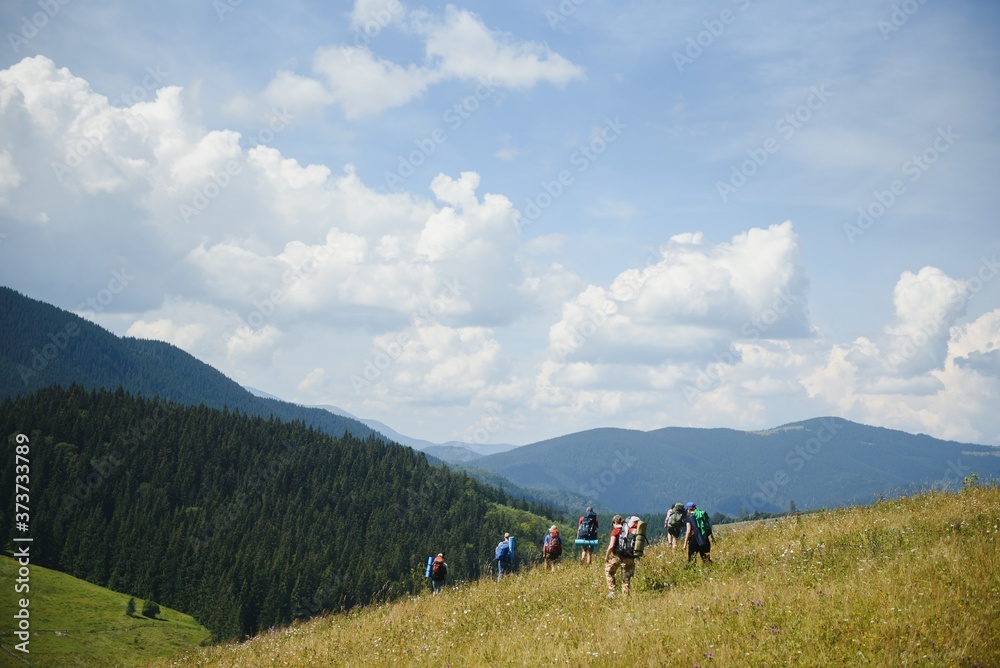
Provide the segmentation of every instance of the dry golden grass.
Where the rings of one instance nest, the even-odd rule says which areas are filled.
[[[512,666],[557,665],[631,666],[1000,666],[1000,487],[969,488],[958,494],[931,493],[869,507],[831,511],[716,530],[720,537],[713,550],[714,566],[688,565],[682,550],[656,545],[639,561],[631,599],[606,599],[602,563],[582,566],[567,554],[554,574],[539,568],[497,582],[486,580],[451,588],[436,597],[428,595],[330,617],[261,636],[246,643],[200,650],[162,665],[231,667],[288,666]]]

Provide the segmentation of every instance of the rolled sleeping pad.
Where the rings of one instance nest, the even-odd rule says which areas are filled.
[[[435,557],[433,556],[429,556],[427,562],[425,573],[425,578],[430,578],[431,574],[433,561]]]
[[[513,535],[508,538],[509,546],[510,546],[511,560],[513,562],[515,555],[515,540]]]
[[[598,539],[583,539],[578,538],[574,540],[574,545],[595,546],[599,543]]]
[[[634,551],[635,556],[640,557],[644,555],[644,549],[647,544],[646,534],[647,524],[644,520],[637,523]]]

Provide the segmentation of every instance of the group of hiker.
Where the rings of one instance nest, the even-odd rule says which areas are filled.
[[[635,560],[643,555],[646,539],[646,522],[637,516],[624,517],[615,514],[611,521],[612,526],[604,560],[608,599],[617,596],[616,575],[620,571],[622,575],[622,595],[630,596],[630,582],[635,573]],[[687,551],[688,563],[698,554],[704,563],[711,564],[711,544],[713,537],[711,522],[706,512],[698,508],[694,501],[684,504],[676,503],[668,510],[664,522],[668,543],[673,550],[683,536],[683,544]],[[574,544],[581,547],[580,562],[586,565],[592,564],[594,546],[598,545],[599,521],[592,507],[588,507],[578,521],[577,534]],[[551,525],[542,542],[543,562],[547,571],[554,570],[563,552],[562,538],[556,525]],[[514,538],[506,532],[495,549],[494,558],[497,568],[497,582],[511,572],[515,554]],[[447,577],[448,569],[442,553],[428,560],[426,575],[431,581],[433,592],[437,594]]]

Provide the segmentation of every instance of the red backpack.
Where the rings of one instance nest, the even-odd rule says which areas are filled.
[[[548,537],[548,542],[544,549],[544,551],[552,557],[557,557],[561,555],[562,551],[562,546],[561,539],[559,536],[558,530],[553,530]]]
[[[431,571],[431,579],[437,581],[445,580],[446,576],[446,566],[443,557],[436,557],[432,564]]]

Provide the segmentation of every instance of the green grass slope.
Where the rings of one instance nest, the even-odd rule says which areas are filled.
[[[713,549],[714,565],[688,564],[682,551],[655,544],[639,562],[631,598],[607,599],[602,564],[582,565],[567,554],[556,572],[530,568],[499,583],[487,579],[448,588],[439,597],[423,593],[390,605],[374,606],[265,634],[249,642],[195,650],[181,658],[158,663],[162,666],[262,667],[267,666],[685,666],[1000,666],[1000,487],[975,487],[958,493],[930,493],[864,507],[833,510],[726,527]]]
[[[34,565],[30,567],[30,593],[14,595],[13,586],[18,568],[17,562],[8,555],[0,558],[0,579],[8,589],[0,598],[1,639],[4,652],[0,657],[0,665],[24,666],[25,662],[14,659],[11,655],[22,657],[29,665],[41,668],[68,668],[88,666],[142,666],[161,658],[175,656],[210,638],[211,633],[189,616],[162,606],[156,620],[141,616],[143,601],[137,600],[137,616],[129,618],[125,613],[129,596],[106,589],[62,573]],[[29,599],[31,634],[28,655],[14,650],[14,645],[21,642],[12,635],[16,601],[24,596]]]

